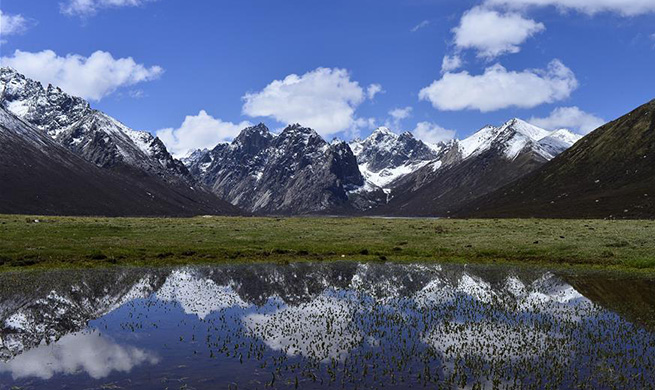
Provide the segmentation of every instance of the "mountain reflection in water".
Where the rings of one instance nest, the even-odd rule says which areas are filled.
[[[651,388],[655,386],[655,334],[652,330],[655,290],[653,281],[602,274],[556,274],[533,269],[475,266],[344,262],[336,263],[259,264],[165,269],[121,269],[0,274],[0,389],[119,388],[157,389],[272,388],[405,388],[418,385],[433,388]],[[624,298],[629,290],[639,304],[631,311],[631,301]],[[618,315],[615,290],[623,300]],[[594,297],[594,302],[581,294],[586,290]]]

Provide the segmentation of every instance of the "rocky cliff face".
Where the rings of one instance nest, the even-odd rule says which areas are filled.
[[[237,206],[256,213],[271,213],[294,214],[323,213],[347,203],[349,190],[363,184],[363,179],[358,169],[356,158],[346,143],[338,141],[329,144],[313,130],[299,125],[288,126],[280,135],[274,136],[264,124],[245,129],[231,144],[220,144],[210,151],[196,152],[188,159],[190,171],[222,198]]]

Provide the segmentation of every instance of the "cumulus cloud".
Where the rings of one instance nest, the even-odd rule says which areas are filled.
[[[179,128],[168,128],[159,130],[155,133],[164,143],[174,156],[181,157],[188,155],[189,152],[198,149],[212,148],[219,143],[230,141],[239,134],[242,129],[251,126],[251,123],[244,121],[237,124],[230,122],[225,122],[210,115],[205,111],[201,110],[198,115],[186,116],[182,124]]]
[[[94,15],[100,10],[109,8],[132,7],[143,5],[143,4],[158,0],[67,0],[60,3],[60,8],[61,12],[68,15],[81,16],[85,17]]]
[[[366,98],[365,92],[356,81],[351,80],[349,71],[342,69],[319,68],[301,75],[291,74],[281,80],[275,80],[260,91],[246,94],[244,98],[243,113],[252,117],[270,117],[280,122],[287,123],[299,123],[313,128],[322,135],[326,136],[350,129],[356,124],[355,110]]]
[[[463,61],[459,55],[452,55],[454,56],[445,55],[442,61],[442,73],[449,72],[451,72],[458,69],[463,65]]]
[[[415,26],[409,31],[414,32],[416,32],[430,25],[430,21],[426,20],[424,20]]]
[[[410,117],[414,108],[408,106],[403,108],[395,108],[389,111],[388,113],[390,117],[385,121],[385,127],[391,128],[397,131],[402,128],[401,121]]]
[[[494,58],[507,53],[516,53],[520,51],[520,45],[533,35],[544,30],[546,26],[533,20],[525,18],[519,14],[513,12],[502,14],[496,11],[482,7],[474,7],[462,16],[459,26],[452,30],[455,35],[454,42],[457,47],[463,49],[476,49],[479,57]]]
[[[163,69],[158,66],[147,67],[134,61],[131,57],[115,59],[109,52],[97,51],[87,57],[75,54],[69,54],[63,57],[57,55],[53,50],[46,50],[39,52],[27,52],[16,50],[12,56],[2,57],[0,61],[3,66],[10,66],[26,76],[46,84],[50,83],[63,89],[68,93],[90,100],[99,100],[113,92],[118,88],[156,79],[163,73]]]
[[[482,112],[487,112],[511,107],[530,108],[546,103],[550,103],[568,98],[578,85],[577,80],[573,72],[558,60],[552,60],[546,69],[530,69],[519,72],[509,71],[498,63],[488,68],[480,75],[472,75],[465,71],[458,73],[447,73],[439,80],[434,81],[431,85],[421,90],[419,94],[419,99],[429,101],[437,109],[446,111],[471,110],[478,110]]]
[[[446,129],[434,123],[425,121],[423,122],[419,122],[416,127],[412,132],[415,137],[427,143],[435,144],[440,142],[444,142],[450,140],[454,138],[456,132],[453,130]]]
[[[28,27],[29,23],[27,19],[20,14],[14,15],[10,15],[0,10],[0,39],[4,41],[4,38],[10,35],[14,35],[23,33]]]
[[[407,107],[403,108],[396,108],[390,111],[389,110],[389,115],[396,120],[400,120],[405,119],[411,116],[411,112],[413,111],[412,107]]]
[[[373,100],[377,94],[385,92],[380,84],[370,84],[367,88],[366,92],[369,100]]]
[[[570,107],[559,107],[552,111],[548,117],[542,118],[533,117],[528,121],[537,126],[550,130],[554,130],[562,128],[567,128],[582,134],[586,134],[592,131],[606,123],[604,119],[589,113],[584,112],[576,106]]]
[[[572,10],[591,15],[601,12],[613,12],[625,16],[631,16],[655,12],[655,2],[651,0],[486,0],[486,5],[501,6],[505,6],[509,8],[520,9],[533,6],[554,6],[562,10]]]

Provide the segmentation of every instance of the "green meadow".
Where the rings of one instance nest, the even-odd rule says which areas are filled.
[[[182,264],[265,261],[274,262],[352,260],[362,261],[508,263],[539,264],[564,267],[577,266],[655,271],[655,221],[509,219],[494,220],[341,218],[312,218],[199,217],[191,218],[126,218],[52,217],[0,215],[0,269],[52,267],[86,267],[118,265],[177,265]]]

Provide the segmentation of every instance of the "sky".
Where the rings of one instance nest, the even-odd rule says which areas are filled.
[[[498,125],[516,116],[549,130],[568,128],[582,135],[655,97],[655,0],[195,0],[2,0],[0,7],[0,63],[41,82],[57,85],[69,93],[86,98],[91,104],[133,128],[157,134],[177,156],[233,139],[243,127],[263,121],[274,132],[293,122],[313,128],[328,140],[337,137],[348,140],[369,135],[377,126],[386,126],[395,132],[410,131],[428,143],[466,137],[487,124]]]

